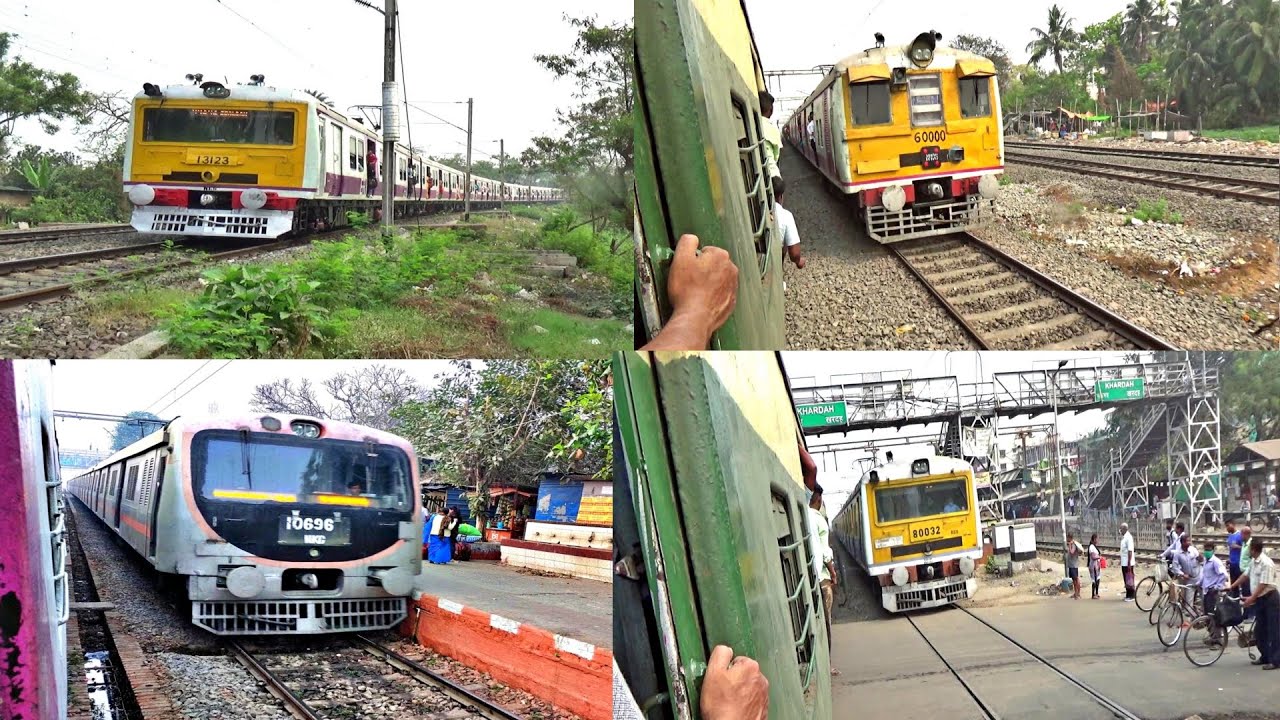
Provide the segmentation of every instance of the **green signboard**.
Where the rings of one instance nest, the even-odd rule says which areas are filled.
[[[839,402],[812,404],[802,404],[796,406],[802,428],[820,428],[846,425],[846,405],[844,401]]]
[[[1134,400],[1142,399],[1145,395],[1144,378],[1128,378],[1126,379],[1100,380],[1096,383],[1095,390],[1096,401],[1103,402]]]

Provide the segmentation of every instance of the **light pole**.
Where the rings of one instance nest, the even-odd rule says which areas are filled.
[[[1066,553],[1069,549],[1067,545],[1065,517],[1065,501],[1063,487],[1060,453],[1060,443],[1057,376],[1061,369],[1067,364],[1068,360],[1061,360],[1052,374],[1052,401],[1054,420],[1054,449],[1055,471],[1057,478],[1061,529],[1064,551],[1064,566],[1065,564]]]
[[[500,183],[500,210],[505,210],[505,149],[504,140],[500,139],[498,142],[500,146],[500,163],[499,167]]]

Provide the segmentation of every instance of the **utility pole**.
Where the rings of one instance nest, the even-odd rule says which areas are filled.
[[[464,188],[464,210],[463,221],[469,220],[471,192],[472,180],[471,182],[472,160],[472,130],[473,108],[473,98],[468,98],[467,104],[468,106],[466,160],[465,185]]]
[[[500,149],[500,198],[500,210],[505,210],[505,156],[504,139],[499,139]]]
[[[1061,469],[1058,400],[1058,386],[1057,382],[1058,374],[1067,363],[1067,360],[1059,361],[1057,369],[1052,373],[1053,383],[1052,392],[1054,420],[1054,449],[1055,471],[1057,478],[1060,521],[1064,551],[1064,565],[1065,567],[1067,549],[1065,514],[1066,510]]]
[[[396,171],[395,145],[399,138],[399,106],[396,101],[395,59],[397,9],[397,0],[385,0],[384,72],[382,114],[383,152],[382,224],[384,237],[391,237],[394,226],[394,210],[393,203],[395,187]]]

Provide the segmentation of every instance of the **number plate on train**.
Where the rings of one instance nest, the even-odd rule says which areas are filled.
[[[187,154],[186,159],[186,163],[190,165],[229,166],[241,164],[240,156],[224,154],[205,154],[192,152]]]
[[[943,538],[943,533],[942,526],[937,523],[922,523],[909,526],[908,535],[912,543],[926,542]]]
[[[942,164],[940,146],[928,146],[921,149],[921,160],[922,168],[927,169],[933,169],[941,167]]]
[[[350,519],[345,517],[309,517],[297,515],[288,515],[280,518],[279,543],[283,545],[328,546],[350,545]]]
[[[878,539],[874,543],[876,548],[879,549],[900,546],[904,543],[902,536],[891,536]]]

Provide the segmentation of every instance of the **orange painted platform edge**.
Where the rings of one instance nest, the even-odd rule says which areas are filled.
[[[411,607],[412,612],[400,627],[400,633],[426,647],[488,674],[499,681],[588,720],[610,720],[612,716],[612,654],[610,650],[433,595],[424,594]]]

